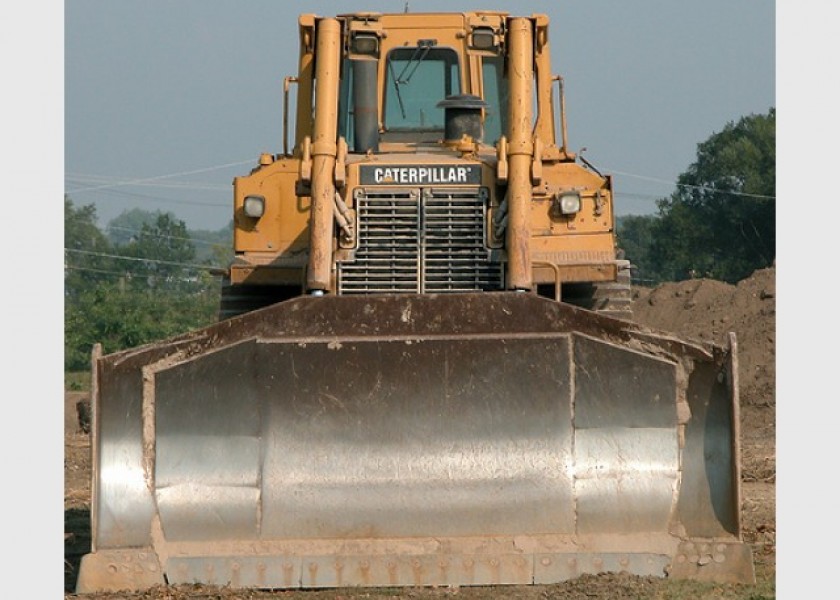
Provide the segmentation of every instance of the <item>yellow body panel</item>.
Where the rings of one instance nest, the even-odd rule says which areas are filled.
[[[349,39],[358,34],[374,36],[378,39],[377,104],[382,134],[386,92],[386,56],[390,50],[417,47],[432,39],[435,48],[452,48],[459,57],[459,83],[461,92],[481,96],[486,92],[482,62],[509,51],[511,24],[529,29],[528,40],[516,59],[532,66],[533,83],[528,104],[535,108],[527,119],[532,124],[512,137],[498,141],[504,148],[469,139],[458,142],[441,139],[413,142],[382,135],[376,152],[341,154],[342,138],[337,139],[338,151],[315,138],[317,45],[320,17],[304,14],[299,20],[301,54],[297,78],[298,106],[293,149],[289,156],[277,155],[245,176],[235,178],[234,242],[237,259],[231,268],[232,283],[298,284],[306,274],[310,247],[313,237],[309,227],[313,186],[319,182],[313,168],[324,152],[329,159],[330,183],[322,193],[339,195],[350,215],[354,215],[354,190],[360,186],[359,164],[443,166],[468,163],[481,164],[481,186],[487,189],[487,209],[490,222],[508,193],[510,172],[520,173],[517,187],[528,203],[516,217],[520,236],[525,235],[525,255],[517,259],[518,268],[528,270],[518,278],[535,284],[562,281],[600,281],[616,279],[616,261],[613,196],[610,179],[582,166],[555,138],[554,85],[548,50],[548,19],[539,14],[527,19],[513,19],[505,13],[480,11],[452,14],[420,13],[339,15],[342,46],[338,81],[326,80],[320,83],[321,94],[331,88],[333,95],[349,74],[349,60],[355,58]],[[570,190],[581,194],[581,211],[569,217],[558,213],[557,196]],[[242,211],[243,199],[250,194],[265,197],[265,214],[260,220],[245,216]],[[347,257],[347,244],[341,244],[338,226],[332,228],[332,288],[335,278],[335,263]],[[496,32],[496,48],[471,48],[471,32],[486,29]],[[487,248],[497,248],[500,259],[508,261],[510,240],[495,238],[488,224]],[[319,231],[325,226],[325,212],[321,210]],[[325,249],[318,252],[324,260]]]
[[[285,158],[257,170],[249,176],[235,178],[234,183],[235,196],[234,213],[234,241],[237,251],[246,252],[266,252],[281,255],[298,253],[307,248],[308,242],[302,234],[308,226],[310,199],[306,197],[296,197],[295,187],[298,176],[299,160],[292,158]],[[244,198],[250,195],[256,195],[265,197],[266,212],[262,218],[256,219],[246,216],[243,211]]]

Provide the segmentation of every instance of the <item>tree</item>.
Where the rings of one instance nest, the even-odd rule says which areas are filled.
[[[651,242],[648,253],[653,270],[665,279],[679,280],[698,275],[735,283],[758,269],[770,266],[775,259],[775,108],[771,108],[766,115],[748,115],[735,123],[731,122],[698,146],[697,159],[678,179],[676,191],[669,197],[658,202],[658,218],[651,227]]]
[[[65,368],[86,369],[90,359],[90,351],[95,340],[91,340],[91,327],[86,317],[87,309],[90,303],[89,292],[108,285],[113,279],[114,267],[111,247],[107,239],[96,224],[97,219],[95,205],[89,205],[76,208],[70,198],[65,195],[64,247],[65,257],[65,294],[64,303],[65,325]]]
[[[177,221],[167,214],[158,214],[153,223],[142,224],[138,234],[127,245],[112,247],[96,225],[95,208],[91,206],[75,209],[69,199],[65,199],[65,240],[68,266],[65,281],[65,370],[86,370],[90,364],[90,353],[94,343],[101,343],[105,354],[166,338],[207,325],[215,320],[218,303],[220,282],[204,268],[194,264],[195,249],[183,221]]]
[[[660,283],[657,274],[652,265],[649,250],[652,229],[656,221],[656,217],[652,215],[630,215],[616,218],[617,239],[619,247],[623,250],[626,257],[631,260],[633,281],[642,284]]]
[[[110,256],[111,246],[96,224],[97,218],[94,204],[76,208],[70,198],[65,195],[64,237],[65,259],[65,296],[73,297],[85,287],[108,278],[109,272],[113,267],[113,262]]]
[[[175,219],[168,214],[160,213],[153,224],[144,223],[139,232],[127,245],[120,249],[124,256],[147,260],[134,261],[132,270],[140,287],[154,288],[163,282],[168,282],[171,288],[182,289],[180,284],[194,280],[196,268],[193,264],[196,256],[195,246],[190,238],[184,221]]]
[[[144,225],[153,225],[157,220],[160,215],[164,214],[160,210],[150,211],[139,208],[134,208],[130,210],[125,210],[119,215],[108,222],[106,229],[108,238],[114,246],[123,246],[128,245],[131,241],[137,237]],[[172,219],[174,219],[174,215],[168,213]]]

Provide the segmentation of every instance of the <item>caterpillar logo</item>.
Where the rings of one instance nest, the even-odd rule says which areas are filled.
[[[467,165],[436,165],[432,166],[424,165],[361,165],[360,170],[360,182],[364,185],[417,185],[438,184],[449,185],[472,184],[477,185],[481,183],[481,166],[476,164]]]

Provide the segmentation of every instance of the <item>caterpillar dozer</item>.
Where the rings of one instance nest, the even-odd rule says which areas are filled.
[[[76,589],[81,593],[187,583],[275,589],[359,586],[455,586],[551,583],[601,571],[746,583],[755,579],[752,555],[741,534],[737,346],[682,340],[631,322],[628,263],[616,248],[612,180],[567,147],[562,79],[551,72],[547,17],[480,11],[450,14],[374,13],[299,17],[299,73],[285,79],[282,153],[263,153],[249,174],[234,179],[235,258],[224,274],[218,323],[165,341],[93,358],[91,552],[83,557]],[[293,88],[296,92],[294,132],[289,122]]]

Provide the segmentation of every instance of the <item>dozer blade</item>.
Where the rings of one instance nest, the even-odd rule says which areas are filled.
[[[142,589],[157,584],[199,583],[262,588],[522,584],[557,582],[583,574],[613,571],[725,581],[755,581],[751,551],[741,540],[735,348],[690,343],[533,295],[512,292],[418,296],[300,297],[161,343],[94,359],[92,552],[83,558],[77,591]]]

